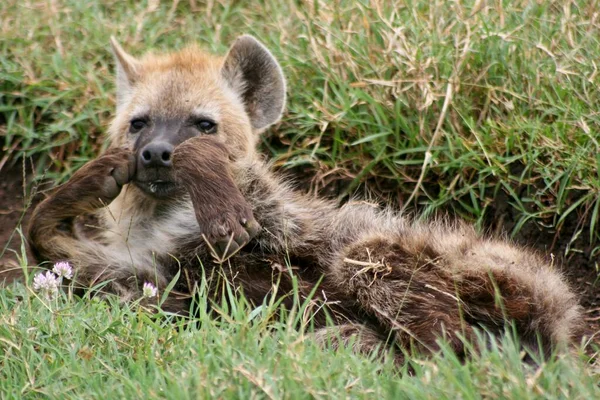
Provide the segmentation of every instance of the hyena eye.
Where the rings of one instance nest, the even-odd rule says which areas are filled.
[[[130,133],[137,133],[145,127],[147,126],[147,121],[143,119],[135,119],[130,122],[130,130],[129,128]]]
[[[215,133],[216,131],[217,124],[214,122],[209,120],[203,119],[202,120],[198,120],[194,122],[194,124],[198,130],[204,133],[209,134]]]

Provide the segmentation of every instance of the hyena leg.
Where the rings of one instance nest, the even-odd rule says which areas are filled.
[[[465,339],[470,340],[474,338],[473,328],[464,318],[464,312],[452,282],[437,272],[436,261],[425,254],[413,254],[402,246],[402,240],[393,240],[377,237],[359,241],[347,247],[333,267],[329,276],[335,286],[343,289],[347,295],[355,297],[365,313],[377,319],[382,326],[389,330],[392,340],[401,348],[406,350],[413,349],[423,352],[434,352],[439,350],[439,338],[445,338],[455,353],[463,357],[467,351],[464,344]]]
[[[197,221],[201,232],[208,243],[214,251],[217,258],[223,260],[231,256],[250,241],[260,231],[260,226],[254,218],[251,206],[247,202],[233,180],[230,165],[229,154],[225,146],[213,137],[199,136],[188,140],[177,146],[173,154],[173,162],[178,181],[187,189],[194,207]]]
[[[410,235],[366,238],[347,247],[332,272],[335,283],[357,298],[364,311],[374,316],[394,333],[399,346],[416,345],[419,349],[438,350],[437,339],[444,336],[458,355],[466,353],[463,339],[474,340],[474,327],[486,329],[500,335],[507,323],[514,323],[524,345],[535,348],[539,336],[544,351],[548,352],[554,344],[569,341],[577,331],[578,307],[573,296],[557,274],[544,267],[536,257],[501,242],[489,242],[464,232],[456,232],[449,230],[435,238],[436,232],[418,231]]]
[[[135,165],[133,157],[127,149],[113,149],[97,159],[90,162],[77,171],[69,181],[63,185],[56,188],[52,194],[35,208],[29,223],[27,231],[28,241],[34,254],[39,261],[55,261],[63,259],[78,260],[85,254],[86,245],[80,241],[76,234],[76,218],[87,213],[91,213],[108,204],[119,194],[123,185],[129,182],[133,176]]]
[[[459,253],[450,253],[446,264],[452,272],[455,286],[472,322],[498,334],[508,322],[514,325],[523,346],[532,350],[541,351],[548,355],[553,348],[578,341],[583,334],[580,310],[576,297],[563,280],[561,276],[536,255],[503,242],[480,239]]]
[[[349,323],[317,329],[311,336],[313,340],[323,347],[329,347],[335,349],[342,347],[352,346],[352,350],[358,354],[362,354],[367,356],[376,355],[381,358],[390,357],[389,347],[387,341],[388,337],[361,324]],[[404,356],[402,352],[398,350],[393,353],[394,362],[399,365],[404,364]]]

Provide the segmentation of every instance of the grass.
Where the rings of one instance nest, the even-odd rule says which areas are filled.
[[[26,285],[16,285],[0,292],[0,392],[4,398],[103,398],[107,395],[116,398],[294,398],[395,398],[418,399],[443,398],[498,398],[591,399],[600,396],[596,373],[586,365],[583,358],[561,356],[548,359],[538,367],[524,366],[516,341],[509,335],[464,365],[446,348],[432,359],[413,357],[411,363],[412,373],[395,368],[392,363],[355,355],[347,347],[334,352],[321,349],[305,334],[293,328],[304,315],[302,303],[290,314],[273,319],[276,305],[265,304],[253,310],[243,299],[234,298],[229,305],[221,308],[221,319],[212,318],[201,311],[199,317],[191,321],[174,321],[161,312],[151,314],[136,304],[122,305],[112,299],[80,301],[67,292],[52,300],[39,297]]]
[[[567,239],[561,251],[581,254],[594,261],[600,251],[598,223],[600,204],[600,119],[597,63],[600,59],[598,1],[511,2],[381,1],[217,1],[200,2],[33,0],[6,0],[0,3],[0,173],[24,160],[35,176],[62,182],[106,145],[102,136],[114,110],[113,63],[107,40],[112,34],[131,52],[138,55],[149,49],[168,50],[193,42],[221,54],[240,33],[251,33],[261,39],[281,63],[288,80],[289,105],[282,122],[265,134],[261,147],[282,170],[291,172],[313,190],[343,199],[368,193],[428,215],[447,211],[470,220],[483,229],[493,226],[518,236],[525,230],[555,233]],[[522,365],[516,346],[507,337],[503,352],[493,348],[462,366],[449,354],[414,361],[415,376],[400,375],[390,365],[352,355],[346,348],[334,353],[321,350],[283,321],[269,323],[263,312],[254,313],[242,301],[230,317],[217,321],[202,316],[197,325],[181,326],[141,311],[136,307],[62,297],[48,304],[32,295],[27,285],[0,290],[0,392],[9,397],[97,397],[109,392],[118,397],[334,397],[476,398],[480,397],[549,398],[597,398],[597,375],[578,358],[557,357],[535,370]]]

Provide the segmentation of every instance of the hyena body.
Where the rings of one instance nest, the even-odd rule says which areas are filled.
[[[302,295],[314,292],[314,299],[323,303],[337,327],[326,326],[323,314],[315,316],[315,339],[336,345],[353,337],[357,351],[368,353],[389,346],[404,349],[413,346],[423,351],[435,351],[439,337],[446,337],[459,355],[465,351],[460,337],[473,338],[475,327],[501,334],[507,320],[513,322],[524,343],[537,347],[538,339],[546,352],[557,344],[572,342],[580,334],[578,302],[558,274],[535,254],[502,241],[481,237],[467,225],[416,222],[387,209],[356,201],[342,206],[294,191],[273,173],[255,149],[259,133],[279,119],[285,102],[285,85],[281,70],[271,54],[253,38],[245,35],[235,42],[225,58],[216,58],[191,48],[172,54],[134,59],[113,42],[117,63],[117,114],[110,129],[111,149],[85,166],[36,208],[29,227],[30,244],[40,260],[68,260],[75,266],[77,282],[87,286],[108,281],[104,289],[127,299],[138,297],[142,283],[149,280],[164,288],[181,268],[184,272],[176,288],[181,292],[189,291],[203,276],[208,277],[212,300],[218,301],[221,292],[211,277],[224,277],[257,305],[270,296],[284,296],[284,304],[290,304],[291,275],[295,275]],[[173,311],[186,312],[190,300],[172,295],[164,305]]]

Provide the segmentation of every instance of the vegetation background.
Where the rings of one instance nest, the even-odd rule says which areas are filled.
[[[4,0],[0,5],[0,181],[20,178],[24,170],[30,183],[19,207],[27,206],[28,193],[42,178],[60,182],[107,146],[103,135],[114,109],[113,62],[107,39],[113,34],[132,54],[176,49],[192,42],[221,55],[238,35],[250,32],[266,44],[282,65],[288,81],[288,108],[283,120],[263,137],[261,148],[280,169],[298,181],[301,189],[345,200],[351,196],[368,197],[427,216],[449,214],[468,219],[484,230],[504,234],[556,256],[584,295],[591,321],[598,320],[597,265],[600,255],[599,211],[600,207],[600,130],[598,61],[600,57],[600,3],[596,1],[391,1],[293,0],[227,1],[150,1]],[[49,302],[32,294],[29,285],[14,285],[0,292],[0,393],[8,398],[27,397],[171,397],[251,397],[286,398],[317,397],[472,398],[485,397],[600,398],[597,372],[580,357],[559,357],[544,361],[537,369],[523,366],[510,334],[503,343],[504,351],[493,348],[464,365],[449,354],[427,360],[415,358],[413,376],[398,373],[391,364],[352,355],[348,350],[322,351],[294,327],[304,308],[278,322],[269,320],[276,304],[253,309],[239,299],[218,322],[202,315],[198,324],[180,325],[146,314],[134,305],[74,300],[67,294]],[[18,193],[5,193],[0,198],[16,203]],[[15,248],[25,266],[25,252]],[[11,251],[0,242],[2,255]]]

